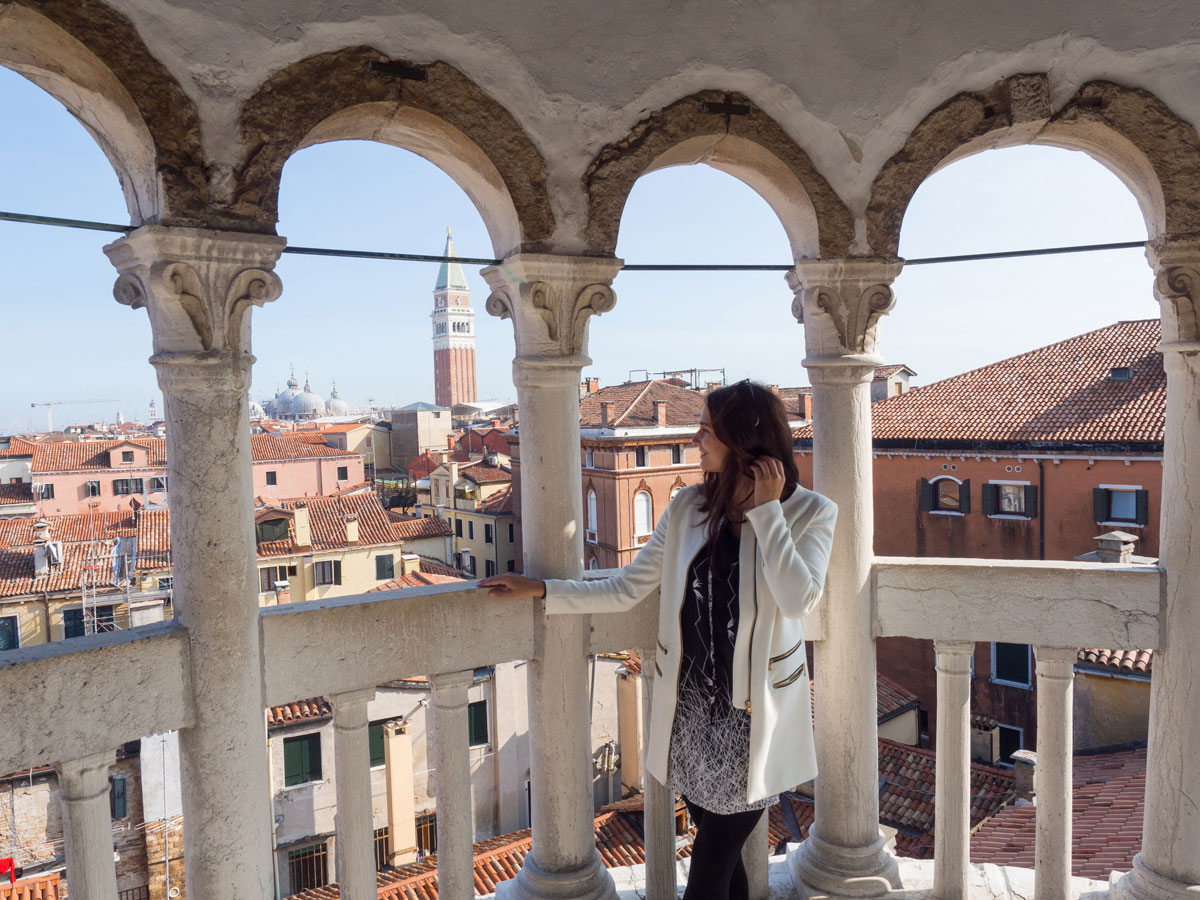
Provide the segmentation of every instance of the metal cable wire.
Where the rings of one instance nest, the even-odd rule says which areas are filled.
[[[1145,240],[1105,243],[939,256],[904,260],[906,267],[916,266],[1130,249],[1145,247]],[[297,255],[413,262],[456,262],[467,265],[488,266],[502,264],[503,260],[477,257],[448,257],[440,255],[294,246],[286,246],[282,253]],[[625,264],[620,271],[633,272],[716,272],[789,271],[795,264],[653,264]],[[135,226],[30,214],[0,211],[0,221],[128,234]]]

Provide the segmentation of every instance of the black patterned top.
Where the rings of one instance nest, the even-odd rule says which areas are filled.
[[[739,544],[728,521],[722,519],[712,551],[707,544],[696,554],[689,567],[688,589],[680,613],[682,633],[681,684],[693,685],[709,700],[710,710],[715,713],[718,700],[727,709],[731,703],[734,648],[739,618],[738,564]]]

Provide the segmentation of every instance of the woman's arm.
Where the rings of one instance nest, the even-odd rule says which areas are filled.
[[[763,574],[781,612],[790,618],[802,618],[815,606],[822,593],[831,550],[837,511],[836,503],[814,494],[817,507],[810,515],[801,517],[792,528],[788,528],[780,502],[773,500],[748,510],[745,515],[757,538]]]

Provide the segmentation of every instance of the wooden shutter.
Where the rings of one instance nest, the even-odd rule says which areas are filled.
[[[995,514],[996,510],[997,486],[992,484],[984,483],[981,487],[981,508],[984,515],[990,516]]]
[[[971,508],[970,495],[971,482],[968,478],[960,484],[960,502],[959,511],[965,514],[970,512]]]
[[[336,585],[342,585],[342,578],[341,561],[336,559],[333,563],[333,574],[334,578],[333,583]]]
[[[1147,525],[1149,521],[1149,492],[1145,490],[1135,490],[1135,522],[1139,525]]]
[[[1026,485],[1024,489],[1025,509],[1024,515],[1032,519],[1038,517],[1038,487],[1033,485]]]
[[[933,509],[933,489],[931,484],[926,478],[921,478],[919,486],[919,511],[927,512]]]
[[[1093,517],[1095,522],[1100,523],[1107,520],[1108,508],[1108,490],[1101,488],[1095,488],[1093,491]]]

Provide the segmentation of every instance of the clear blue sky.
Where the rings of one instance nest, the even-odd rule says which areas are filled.
[[[148,401],[159,396],[151,367],[147,314],[118,305],[110,294],[115,273],[100,250],[112,235],[0,222],[0,305],[4,326],[0,433],[45,427],[45,408],[30,409],[33,400],[103,400],[112,402],[56,408],[56,425],[112,418],[119,406],[128,419],[145,418]],[[882,352],[889,361],[908,363],[924,384],[1122,319],[1157,317],[1148,268],[1140,249],[1073,256],[919,267],[905,270],[895,285],[899,304],[883,324]],[[282,386],[293,363],[301,380],[310,372],[313,389],[327,397],[333,380],[350,404],[401,403],[433,398],[429,315],[437,265],[285,256],[277,268],[285,285],[282,298],[254,312],[255,398],[266,398]],[[1002,249],[1145,239],[1145,227],[1134,199],[1116,177],[1081,153],[1033,147],[991,151],[956,163],[928,180],[909,207],[900,252],[909,258]],[[625,380],[634,369],[725,368],[729,379],[748,377],[784,385],[805,384],[802,330],[789,313],[792,298],[781,274],[630,273],[617,277],[617,308],[591,323],[591,374],[608,384]],[[492,256],[482,222],[464,193],[434,166],[398,148],[357,142],[317,146],[298,153],[285,167],[278,232],[297,245],[439,253],[449,224],[461,256]],[[766,204],[740,181],[702,166],[664,170],[639,180],[624,213],[618,251],[627,262],[787,263],[790,256],[784,232]],[[116,176],[92,138],[56,101],[16,74],[0,68],[0,209],[115,222],[129,221]],[[477,363],[481,397],[515,398],[511,380],[512,326],[485,314],[487,289],[476,268],[467,267],[478,323]]]

